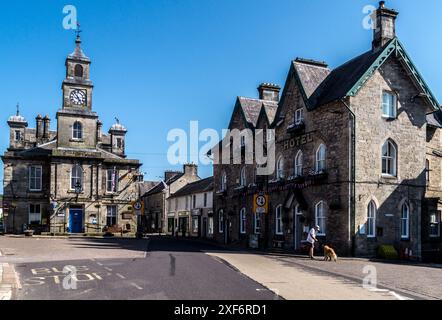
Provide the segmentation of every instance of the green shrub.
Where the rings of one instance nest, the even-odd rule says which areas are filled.
[[[397,260],[399,259],[399,255],[395,248],[391,245],[380,245],[378,249],[378,254],[379,258],[385,259],[388,260]]]

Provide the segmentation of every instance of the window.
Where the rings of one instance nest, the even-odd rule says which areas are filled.
[[[121,149],[123,149],[123,139],[121,138],[116,138],[116,148]]]
[[[192,208],[195,209],[196,207],[196,195],[193,195],[192,198]]]
[[[302,108],[295,110],[295,125],[300,125],[303,121],[304,120],[303,115],[303,110]]]
[[[276,171],[277,177],[276,175],[277,180],[284,179],[284,158],[281,156],[280,156],[277,163],[277,173]]]
[[[245,187],[247,182],[246,179],[246,169],[244,166],[241,170],[240,177],[240,186]]]
[[[189,197],[187,196],[185,196],[185,202],[186,200],[185,208],[186,210],[189,209]]]
[[[323,201],[321,201],[315,205],[315,218],[316,226],[317,224],[320,228],[318,235],[325,235],[326,233],[326,223],[325,210],[325,206]]]
[[[366,229],[367,233],[367,237],[373,238],[376,237],[375,228],[376,230],[376,219],[377,211],[376,204],[372,201],[371,201],[368,206],[367,213],[367,227]]]
[[[409,230],[410,224],[409,226],[410,213],[408,204],[404,203],[402,207],[401,220],[401,238],[404,239],[409,239]]]
[[[430,237],[440,237],[440,223],[441,215],[439,211],[438,212],[434,212],[430,214],[430,228],[429,233]]]
[[[29,209],[29,224],[32,225],[40,225],[41,223],[41,208],[40,204],[30,204]]]
[[[241,147],[245,147],[246,143],[246,137],[243,135],[242,134],[240,138],[241,140]]]
[[[388,140],[389,141],[386,141],[382,148],[382,174],[392,176],[396,176],[397,172],[396,173],[397,155],[397,151],[392,141]]]
[[[274,138],[274,130],[266,128],[266,141],[268,142],[273,140]]]
[[[113,169],[109,169],[107,170],[106,179],[106,191],[109,192],[113,193],[118,191],[118,172],[115,168]]]
[[[219,191],[226,191],[227,189],[227,176],[225,172],[223,172],[221,178],[221,190]]]
[[[192,233],[196,234],[197,232],[198,234],[199,226],[199,218],[195,216],[196,217],[192,217]]]
[[[82,65],[78,64],[75,67],[74,73],[75,77],[83,77],[83,70],[84,72]]]
[[[302,151],[298,151],[298,152],[295,158],[294,171],[295,178],[296,177],[301,177],[303,174],[303,155]]]
[[[224,215],[223,210],[220,210],[218,214],[218,221],[219,233],[223,233],[224,231]]]
[[[21,131],[17,130],[16,129],[14,136],[14,140],[17,142],[19,142],[23,141],[22,135]]]
[[[209,235],[213,235],[214,231],[214,221],[213,217],[209,217],[208,224],[208,233]]]
[[[240,212],[240,233],[242,234],[246,234],[246,210],[244,207]]]
[[[276,208],[275,223],[275,232],[277,235],[281,235],[283,234],[283,230],[282,213],[282,205],[280,205]]]
[[[319,173],[324,172],[326,168],[326,149],[325,145],[321,144],[318,149],[316,153],[316,172]]]
[[[382,109],[382,117],[391,119],[396,118],[397,114],[397,100],[396,95],[389,92],[384,92],[383,94]]]
[[[77,185],[78,186],[82,189],[83,181],[83,171],[80,165],[75,165],[72,167],[71,174],[71,190],[76,190]]]
[[[117,206],[113,205],[109,206],[107,206],[107,213],[106,220],[106,224],[108,227],[112,227],[117,225]]]
[[[208,202],[208,194],[206,193],[204,193],[204,206],[206,209]]]
[[[255,213],[254,216],[254,233],[257,235],[261,234],[261,214],[259,213]]]
[[[41,191],[42,189],[42,167],[40,166],[33,166],[29,167],[29,190],[32,191]]]
[[[73,128],[73,139],[79,139],[77,140],[83,139],[83,128],[81,123],[77,121],[77,122],[74,123]]]

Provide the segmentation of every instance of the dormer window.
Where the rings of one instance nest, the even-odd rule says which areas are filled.
[[[117,138],[116,141],[116,146],[118,149],[122,149],[123,147],[123,139],[121,138]]]
[[[17,130],[15,132],[14,138],[16,142],[22,142],[23,140],[21,131]]]
[[[304,122],[303,114],[303,110],[302,108],[295,110],[295,125],[299,125]]]
[[[397,98],[395,94],[391,92],[383,92],[382,109],[382,117],[384,118],[391,119],[395,119],[397,116]]]
[[[83,78],[83,74],[84,70],[82,65],[78,64],[76,65],[75,66],[74,73],[75,77]]]

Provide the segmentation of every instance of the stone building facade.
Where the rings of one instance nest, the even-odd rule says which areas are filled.
[[[160,182],[153,188],[142,195],[142,200],[145,206],[145,212],[144,217],[147,228],[146,232],[155,233],[161,233],[172,234],[175,226],[170,227],[168,214],[169,210],[169,204],[168,199],[179,190],[188,184],[199,180],[198,171],[198,167],[193,164],[187,164],[183,166],[183,171],[166,171],[165,173],[164,180]]]
[[[189,184],[185,186],[172,195],[167,200],[169,210],[167,214],[168,226],[167,234],[172,235],[188,237],[211,239],[214,233],[213,206],[213,177],[209,177]]]
[[[214,166],[215,199],[215,237],[220,241],[242,246],[251,244],[251,238],[257,238],[261,247],[282,247],[301,251],[308,229],[319,224],[321,244],[332,245],[341,255],[374,256],[380,245],[393,245],[403,257],[420,258],[428,251],[440,249],[440,198],[442,194],[440,187],[440,120],[437,116],[440,106],[414,65],[396,35],[395,23],[398,13],[386,7],[382,1],[376,13],[378,28],[373,32],[374,36],[371,50],[331,70],[325,62],[297,58],[291,63],[287,79],[279,101],[277,86],[265,85],[260,87],[260,99],[238,98],[229,128],[261,130],[273,129],[276,143],[275,170],[271,176],[256,176],[256,164],[246,165],[219,164]],[[253,200],[259,191],[268,196],[268,213],[254,214]],[[430,228],[433,235],[429,238]]]
[[[102,124],[92,107],[93,84],[90,78],[90,67],[91,61],[84,53],[81,47],[81,39],[77,37],[75,51],[66,58],[66,77],[62,84],[62,106],[57,113],[57,131],[50,131],[50,117],[36,116],[36,128],[28,128],[28,123],[19,113],[9,118],[8,124],[10,128],[10,146],[2,157],[4,165],[4,197],[3,202],[8,209],[7,227],[9,232],[21,233],[26,227],[37,232],[64,233],[100,233],[106,231],[125,232],[129,233],[136,232],[137,218],[130,205],[139,198],[139,181],[143,179],[139,172],[140,164],[138,160],[126,159],[125,148],[126,128],[117,121],[110,129],[108,135],[102,132]]]

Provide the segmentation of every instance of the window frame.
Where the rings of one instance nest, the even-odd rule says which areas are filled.
[[[281,204],[277,206],[275,210],[275,234],[278,235],[283,235],[284,233],[283,229],[282,212],[282,206]]]
[[[218,211],[218,232],[221,234],[225,233],[224,232],[224,212],[222,209]]]
[[[223,192],[227,190],[227,175],[225,171],[223,171],[221,177],[221,190],[219,191]]]
[[[381,104],[382,114],[382,118],[387,119],[397,119],[398,107],[398,101],[397,94],[391,91],[387,91],[385,89],[382,93],[382,100]],[[388,110],[389,112],[392,111],[392,115],[388,114],[385,113],[385,105],[386,107],[385,96],[388,96],[393,98],[392,105],[391,105],[392,110]],[[389,108],[391,106],[386,106]],[[390,99],[389,102],[391,102]]]
[[[391,177],[397,177],[398,175],[398,149],[396,143],[392,140],[391,139],[387,139],[382,146],[381,153],[381,172],[382,176]],[[390,164],[391,167],[392,165],[393,173],[388,172],[392,169],[388,166]],[[385,173],[384,170],[384,161],[385,163]],[[386,156],[384,151],[386,151],[387,155]],[[390,152],[393,151],[393,156]],[[390,148],[391,146],[392,150],[390,150],[389,146]],[[386,150],[384,149],[387,148]]]
[[[204,203],[204,208],[207,208],[208,202],[208,193],[204,193],[204,201],[203,199]]]
[[[245,166],[241,168],[240,175],[240,186],[242,187],[246,187],[247,183],[246,172],[246,168]]]
[[[242,234],[243,235],[247,233],[247,227],[246,229],[247,223],[246,208],[242,208],[240,211],[240,234]]]
[[[303,152],[300,150],[299,150],[295,157],[294,166],[294,176],[297,177],[302,177],[303,175]]]
[[[41,192],[42,190],[42,186],[43,172],[42,165],[33,165],[29,167],[28,172],[28,187],[30,192]],[[32,169],[39,169],[40,171],[39,177],[37,176],[33,177],[32,174]],[[39,182],[39,187],[37,188],[32,188],[37,186],[38,185],[32,186],[33,181],[35,184],[38,180]]]
[[[74,68],[74,77],[79,78],[83,78],[84,76],[84,67],[80,64],[76,64]],[[77,72],[79,70],[81,71],[81,75],[78,75]]]
[[[372,200],[373,201],[370,201],[367,207],[367,213],[366,230],[366,234],[367,238],[376,238],[376,229],[377,211],[378,211],[376,203]]]
[[[75,191],[76,182],[74,183],[73,184],[74,180],[72,179],[80,179],[81,189],[82,193],[84,191],[83,186],[84,172],[82,166],[78,164],[73,164],[70,171],[70,189],[71,191]],[[74,178],[73,174],[74,172],[74,168],[78,168],[80,171],[80,176]]]
[[[111,228],[118,225],[118,205],[107,205],[106,208],[106,226],[110,228]],[[109,225],[108,221],[110,220],[108,219],[115,219],[115,224]],[[114,210],[109,210],[111,209],[116,209]]]
[[[326,236],[326,221],[325,202],[322,200],[315,204],[315,225],[321,226],[319,231],[318,236]],[[318,214],[322,213],[321,214],[321,215]]]
[[[280,155],[276,164],[276,180],[283,180],[285,177],[284,167],[285,163],[284,158],[282,155]]]
[[[402,240],[406,240],[410,239],[410,207],[407,202],[402,205],[401,211],[400,226],[401,238]],[[405,226],[406,233],[404,233],[404,223],[406,223]],[[404,217],[404,213],[406,212],[406,217]]]
[[[295,125],[299,125],[303,123],[304,119],[303,114],[304,116],[304,112],[303,108],[299,108],[295,110],[295,119],[294,123]]]
[[[255,235],[259,235],[261,234],[262,226],[262,218],[260,213],[255,213],[254,216],[254,233]],[[259,222],[259,228],[258,225],[258,220]]]
[[[326,161],[327,155],[327,147],[324,145],[326,144],[320,144],[316,151],[315,160],[315,169],[317,173],[323,172],[326,171],[327,167]],[[322,159],[319,157],[323,156],[323,158]],[[319,165],[322,164],[322,167]],[[322,151],[323,149],[323,153]]]
[[[18,130],[15,130],[14,133],[14,141],[17,142],[23,142],[24,139],[23,138],[22,131]]]
[[[41,225],[42,219],[42,211],[41,204],[29,204],[28,209],[28,224],[31,225],[36,225],[36,224],[31,222],[38,221],[36,220],[31,220],[31,215],[38,215],[39,217],[38,223],[37,225]],[[33,213],[31,209],[33,206],[34,208],[34,212]],[[35,210],[38,206],[39,210],[38,212],[36,211]]]
[[[82,140],[84,136],[83,128],[83,124],[79,121],[75,121],[72,127],[72,139],[75,140]],[[79,128],[77,127],[75,126],[79,126]]]
[[[109,193],[117,193],[118,191],[119,173],[117,169],[107,169],[106,172],[106,192]],[[109,183],[112,183],[113,181],[115,184],[114,189],[111,188],[110,190],[109,185]],[[109,177],[109,173],[111,173],[111,175],[115,173],[114,180],[115,178],[115,182],[112,178],[110,180]]]
[[[213,217],[209,217],[208,220],[208,235],[209,235],[213,236],[214,232],[214,219]]]
[[[441,215],[440,211],[438,211],[430,213],[429,230],[429,237],[432,238],[440,238],[441,230]],[[432,231],[433,225],[436,225],[437,229],[437,234],[433,234]],[[434,215],[436,223],[435,221],[434,223],[432,217],[433,217]]]

